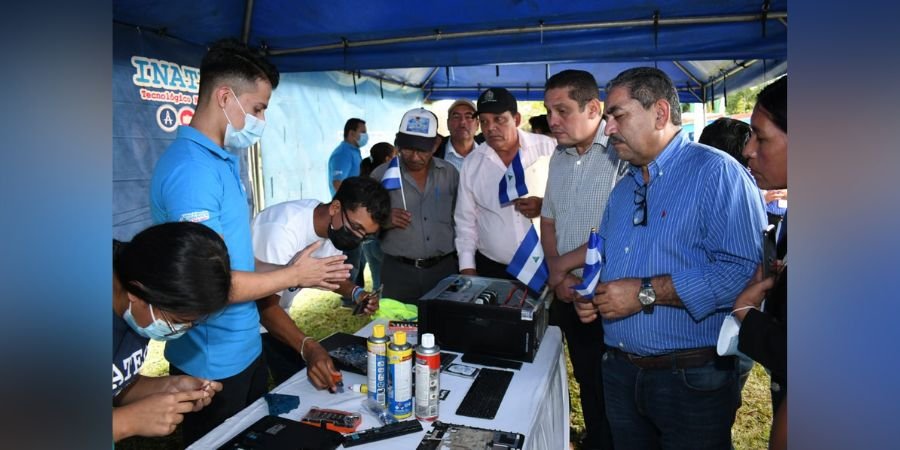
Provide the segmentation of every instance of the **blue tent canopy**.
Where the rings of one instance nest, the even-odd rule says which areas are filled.
[[[157,32],[194,44],[205,45],[223,37],[237,37],[268,53],[281,72],[348,71],[387,82],[422,88],[429,99],[476,97],[485,87],[500,86],[512,89],[520,100],[541,100],[545,78],[569,67],[591,71],[601,86],[625,68],[641,65],[655,65],[668,73],[678,87],[682,102],[699,102],[780,76],[787,71],[787,0],[745,0],[727,1],[675,0],[600,2],[589,0],[561,2],[508,0],[490,1],[462,0],[451,2],[333,0],[326,2],[301,2],[282,0],[199,0],[194,2],[113,0],[114,21]]]

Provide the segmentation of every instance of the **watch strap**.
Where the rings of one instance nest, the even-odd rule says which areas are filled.
[[[648,289],[654,293],[654,302],[649,304],[644,304],[641,301],[642,309],[643,313],[648,314],[653,313],[655,300],[655,291],[652,286],[651,277],[642,277],[641,280],[641,292]]]

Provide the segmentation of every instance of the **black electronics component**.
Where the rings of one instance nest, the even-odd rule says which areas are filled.
[[[324,427],[330,430],[342,433],[350,433],[354,432],[361,422],[361,417],[358,413],[354,413],[346,411],[313,407],[301,418],[301,423],[305,423],[311,425]]]
[[[340,433],[317,426],[310,425],[277,416],[268,415],[260,419],[220,447],[219,450],[289,450],[336,449],[342,442],[344,438]]]
[[[447,423],[435,421],[418,446],[416,450],[463,449],[518,450],[524,446],[525,437],[523,434]]]
[[[319,341],[320,345],[329,353],[335,366],[339,370],[343,370],[363,375],[367,374],[367,356],[366,337],[340,332],[335,332]]]
[[[404,435],[418,432],[424,430],[418,420],[413,419],[389,424],[376,428],[372,428],[349,434],[344,437],[343,447],[350,447]]]
[[[444,370],[456,359],[458,355],[453,353],[450,353],[442,351],[440,356],[441,370]]]
[[[457,410],[457,415],[488,419],[493,419],[499,409],[506,391],[513,377],[513,372],[487,368],[483,368],[473,382]]]
[[[419,300],[419,334],[433,333],[439,346],[444,350],[464,353],[474,351],[489,356],[527,362],[533,361],[547,326],[548,318],[546,298],[518,281],[463,275],[452,275],[442,280]]]
[[[497,367],[507,369],[520,370],[523,362],[493,357],[477,353],[465,353],[461,360],[466,363]]]

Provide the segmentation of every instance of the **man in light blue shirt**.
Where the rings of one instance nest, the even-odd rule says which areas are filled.
[[[362,159],[360,149],[368,143],[368,137],[366,123],[360,118],[351,118],[346,121],[343,132],[344,139],[335,149],[330,156],[328,165],[329,175],[329,186],[332,198],[336,193],[344,179],[351,177],[359,176]],[[353,265],[353,269],[351,273],[351,281],[362,287],[364,283],[363,273],[366,263],[365,254],[360,246],[351,250],[343,251],[347,258],[347,262]],[[363,245],[372,245],[365,242]]]
[[[368,141],[368,137],[365,120],[357,118],[350,118],[345,124],[343,134],[344,138],[331,154],[328,165],[329,173],[329,186],[332,196],[334,196],[342,181],[347,178],[359,175],[360,171],[361,155],[360,148],[366,145]]]
[[[227,246],[231,264],[232,280],[229,298],[231,305],[188,330],[183,338],[168,343],[164,352],[172,374],[186,374],[221,382],[224,390],[203,410],[185,415],[182,427],[185,445],[190,444],[266,392],[266,371],[260,357],[259,316],[254,301],[293,286],[315,286],[332,289],[338,286],[334,283],[349,276],[349,266],[343,264],[344,256],[316,259],[310,256],[321,244],[311,246],[300,253],[286,266],[268,265],[259,273],[253,257],[247,196],[241,181],[238,152],[258,142],[265,125],[265,113],[271,93],[279,81],[278,71],[266,60],[237,41],[223,40],[213,44],[202,62],[197,109],[190,126],[179,127],[176,139],[157,162],[151,181],[150,194],[151,212],[155,223],[185,221],[202,223],[221,235]]]
[[[580,318],[587,323],[602,316],[607,350],[602,359],[606,408],[616,449],[670,448],[729,449],[733,422],[740,403],[737,362],[735,356],[718,357],[715,348],[720,326],[761,259],[760,234],[766,223],[761,197],[746,170],[724,152],[690,141],[681,129],[680,104],[673,83],[662,71],[652,68],[635,68],[622,72],[608,84],[604,116],[608,122],[605,132],[621,159],[630,163],[630,170],[611,192],[599,231],[605,241],[602,274],[592,302],[577,303]]]
[[[466,156],[471,153],[480,142],[476,142],[476,133],[479,127],[478,121],[476,117],[476,107],[473,102],[465,99],[457,99],[448,110],[447,125],[450,135],[443,145],[443,152],[436,152],[436,156],[441,157],[446,161],[450,163],[460,172]]]

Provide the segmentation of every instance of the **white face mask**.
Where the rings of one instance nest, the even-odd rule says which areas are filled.
[[[224,107],[222,108],[228,122],[225,133],[224,140],[224,145],[225,149],[235,153],[251,146],[260,140],[265,126],[265,121],[257,118],[254,116],[246,113],[237,98],[232,89],[231,91],[245,117],[245,124],[242,130],[235,130],[230,119],[227,114]]]
[[[725,319],[721,327],[717,343],[717,354],[721,356],[739,355],[746,356],[738,350],[739,340],[739,334],[741,325],[734,316],[732,311]]]

